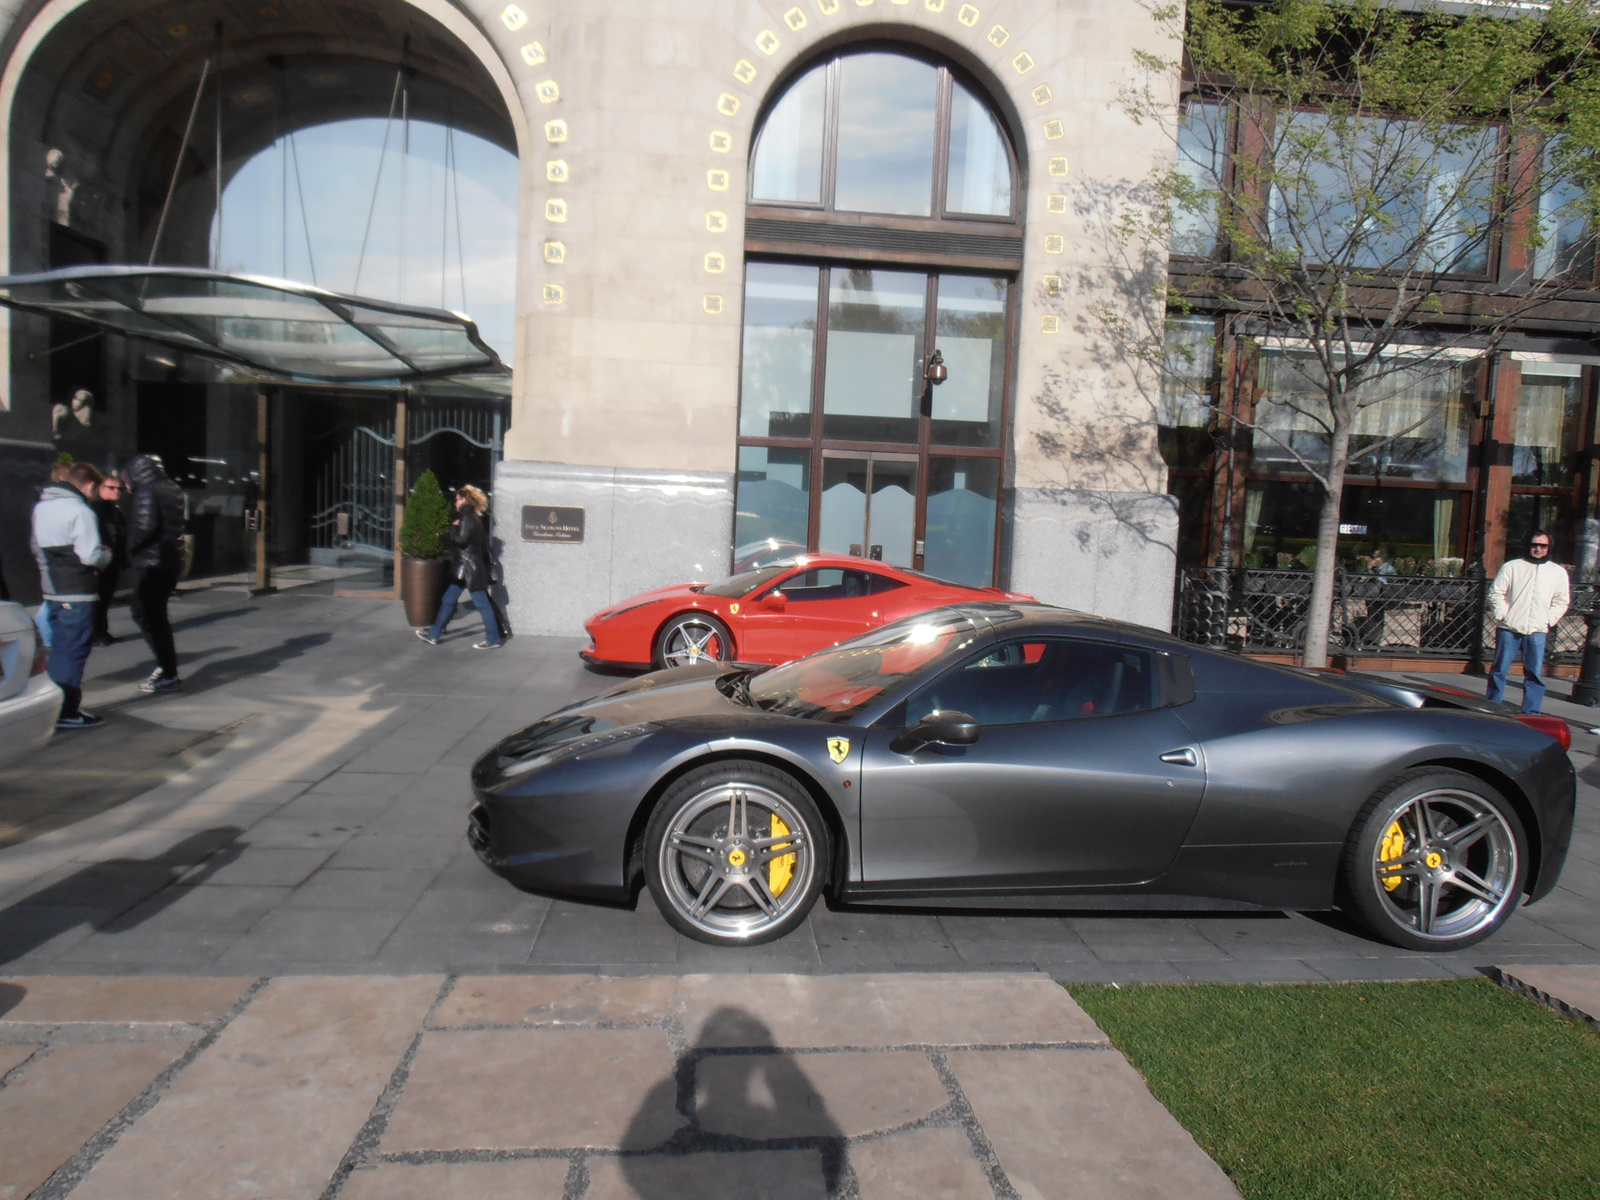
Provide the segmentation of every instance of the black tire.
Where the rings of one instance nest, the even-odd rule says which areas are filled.
[[[1342,867],[1342,906],[1379,939],[1413,950],[1446,951],[1471,946],[1495,933],[1520,903],[1527,875],[1528,853],[1525,829],[1513,806],[1495,789],[1472,775],[1441,768],[1421,768],[1402,773],[1365,804],[1348,837]]]
[[[693,664],[702,661],[732,661],[734,651],[733,638],[726,625],[714,616],[697,611],[677,614],[662,626],[656,637],[653,650],[653,665],[657,669]]]
[[[764,763],[731,759],[692,770],[669,788],[652,813],[643,842],[646,885],[667,922],[686,936],[710,945],[743,946],[764,944],[785,936],[805,920],[825,885],[830,853],[828,830],[808,792],[793,776]]]

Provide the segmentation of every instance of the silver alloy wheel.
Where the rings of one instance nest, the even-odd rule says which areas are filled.
[[[725,635],[721,629],[705,621],[690,618],[677,624],[670,632],[663,647],[663,660],[669,668],[696,664],[702,661],[720,661],[727,651],[724,641]]]
[[[1516,837],[1497,808],[1482,797],[1461,789],[1445,788],[1410,797],[1393,812],[1385,833],[1376,840],[1372,866],[1372,881],[1377,897],[1392,921],[1419,937],[1443,942],[1469,937],[1497,923],[1515,899],[1519,868]],[[1403,840],[1398,847],[1389,841],[1396,825]],[[1398,880],[1392,890],[1385,885]]]
[[[795,806],[775,791],[759,785],[731,782],[716,785],[701,792],[680,807],[660,843],[658,866],[667,901],[689,925],[721,941],[740,941],[760,936],[784,920],[809,895],[816,864],[807,824]],[[787,882],[773,886],[774,862],[790,867]],[[790,831],[775,836],[771,830],[774,816]],[[792,864],[780,863],[792,855]]]

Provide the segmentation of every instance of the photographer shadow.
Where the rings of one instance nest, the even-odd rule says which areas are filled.
[[[718,1009],[704,1026],[697,1045],[680,1057],[673,1076],[658,1083],[634,1117],[622,1144],[621,1170],[633,1195],[643,1200],[702,1200],[707,1196],[783,1197],[787,1200],[819,1200],[844,1194],[852,1180],[846,1156],[846,1140],[795,1057],[779,1048],[769,1029],[754,1016],[736,1007]],[[676,1109],[688,1122],[662,1142],[660,1113]]]

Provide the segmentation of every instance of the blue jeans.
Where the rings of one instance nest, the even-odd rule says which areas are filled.
[[[487,590],[480,589],[470,592],[471,599],[482,617],[485,631],[485,640],[492,644],[499,644],[503,638]],[[454,614],[460,598],[465,590],[459,583],[452,583],[444,593],[436,619],[429,632],[433,639],[438,640]]]
[[[1497,630],[1495,658],[1490,672],[1486,698],[1497,703],[1503,698],[1511,665],[1520,652],[1522,658],[1524,675],[1522,712],[1532,714],[1540,713],[1546,689],[1543,674],[1543,667],[1547,635],[1543,633],[1523,634],[1502,628]]]
[[[60,715],[67,718],[78,713],[81,700],[81,683],[93,636],[95,602],[91,600],[69,602],[45,601],[51,637],[46,674],[62,689],[64,700]]]

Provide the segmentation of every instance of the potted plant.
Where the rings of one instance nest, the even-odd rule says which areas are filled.
[[[451,517],[450,505],[443,494],[432,470],[425,470],[418,478],[406,502],[400,533],[401,567],[401,593],[409,625],[419,627],[432,624],[445,587],[448,562],[440,536],[449,525]]]

